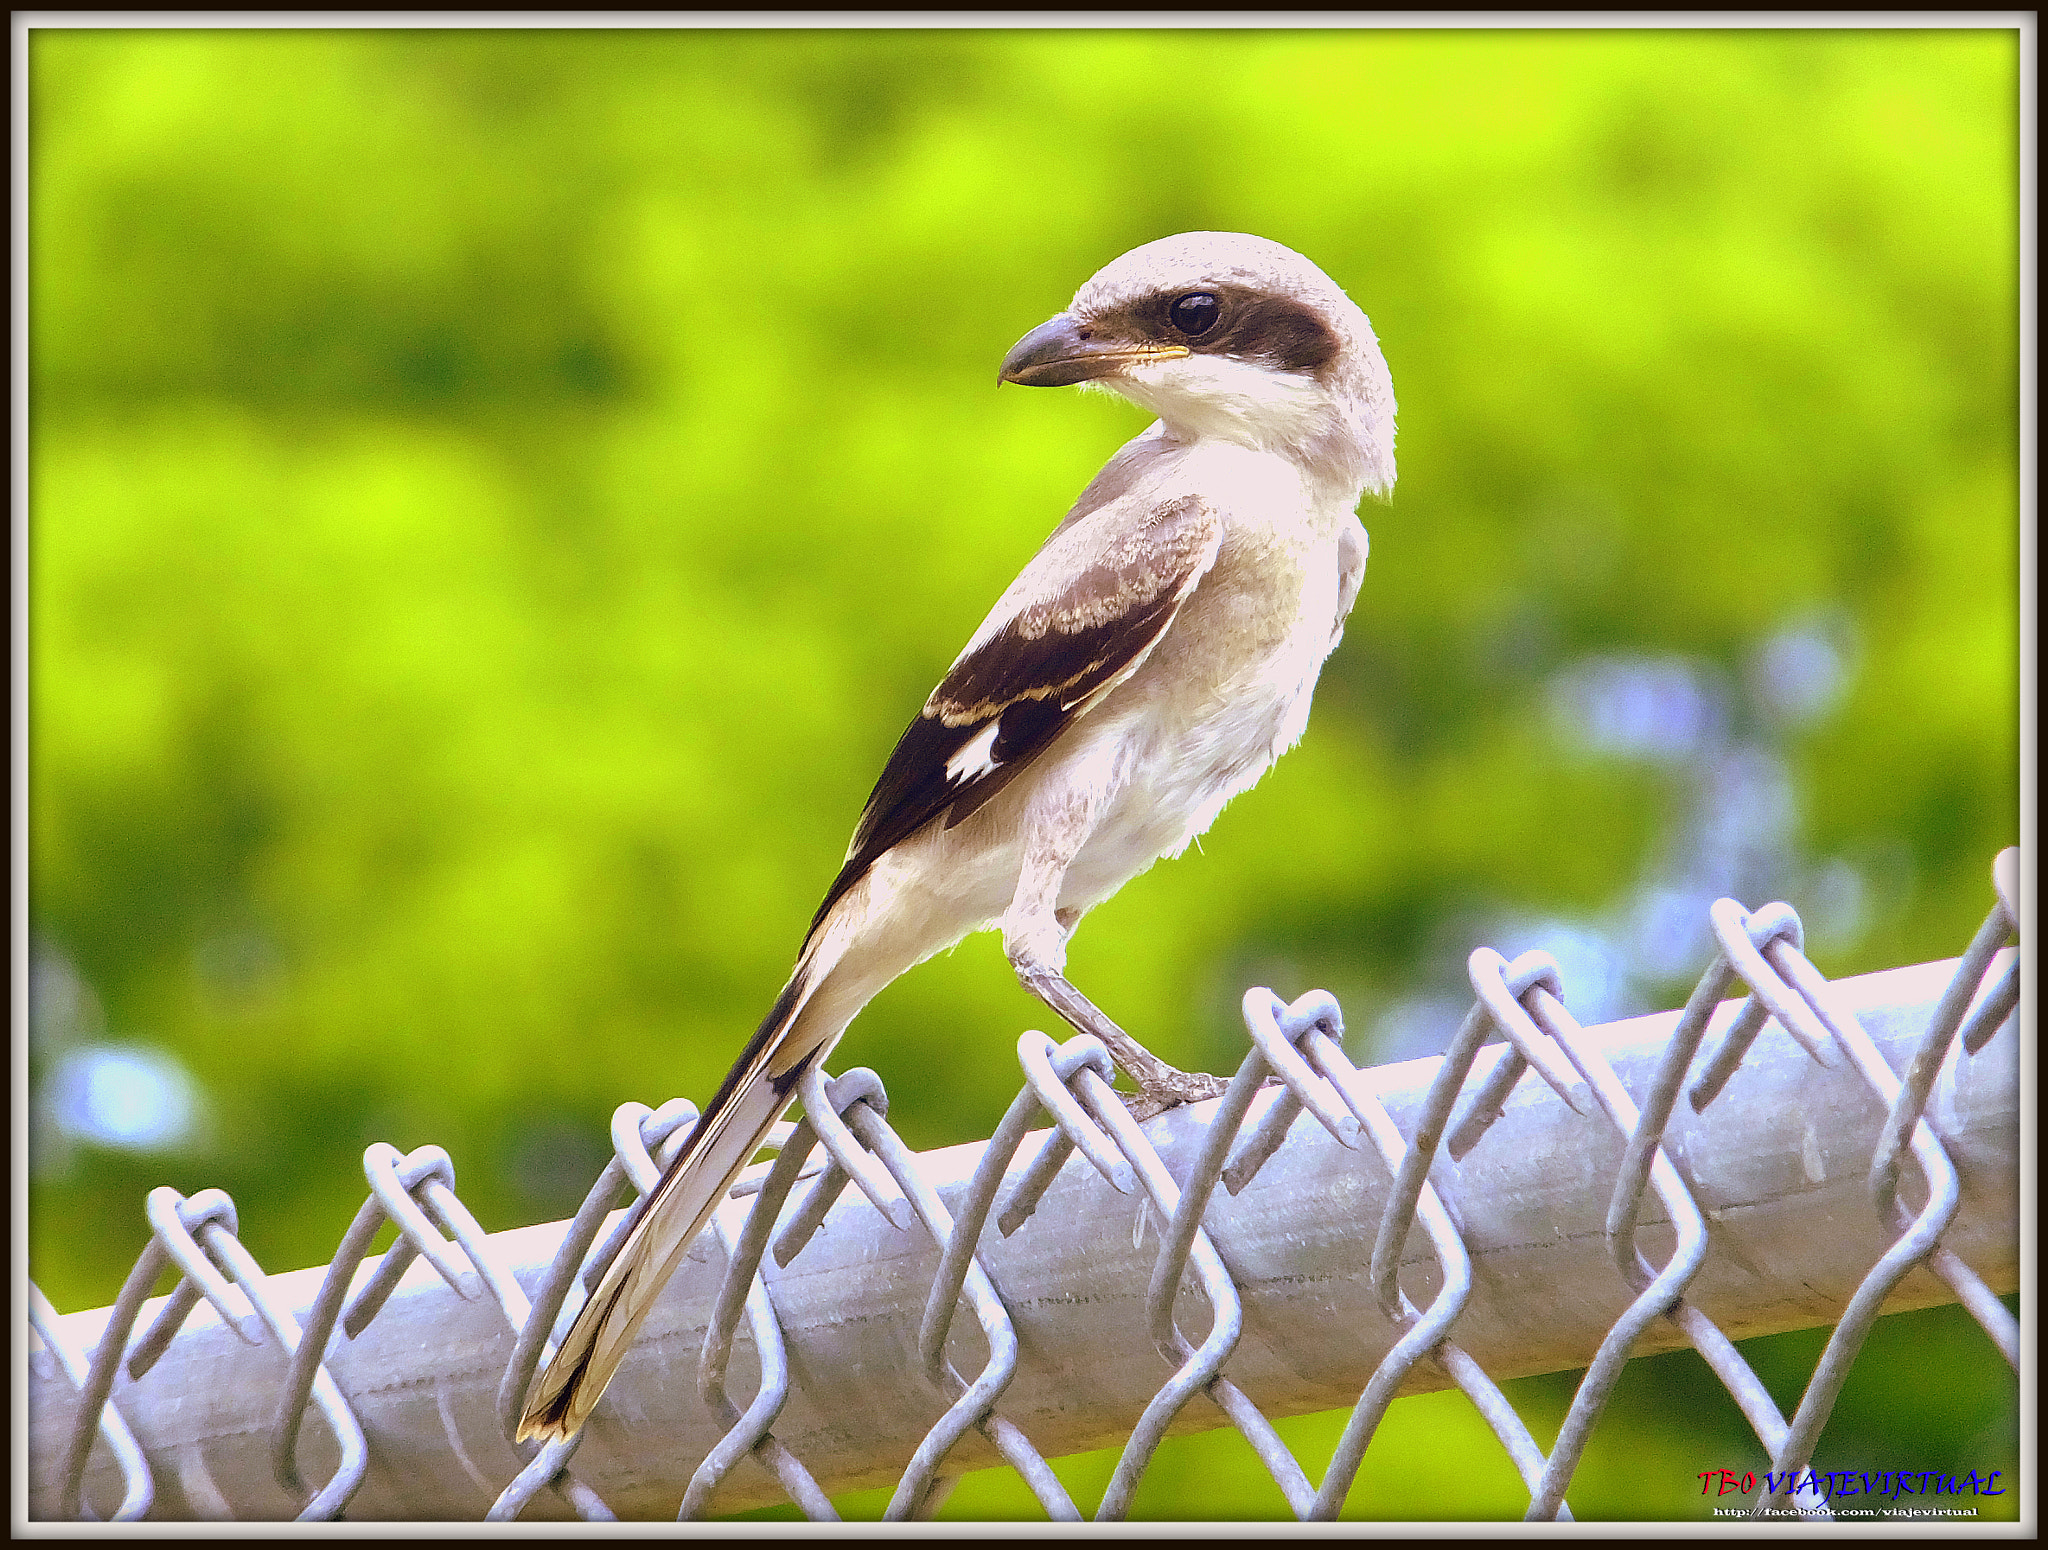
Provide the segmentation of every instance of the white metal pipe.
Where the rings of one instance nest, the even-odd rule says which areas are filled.
[[[1680,1103],[1665,1147],[1710,1224],[1711,1251],[1687,1298],[1736,1339],[1832,1323],[1888,1243],[1866,1181],[1886,1110],[1846,1060],[1823,1070],[1773,1023],[1704,1115]],[[1575,1115],[1532,1074],[1514,1089],[1503,1116],[1459,1163],[1441,1154],[1430,1176],[1472,1255],[1475,1294],[1451,1335],[1496,1380],[1583,1367],[1632,1298],[1607,1252],[1603,1221],[1623,1146],[1611,1124]],[[1374,1298],[1368,1261],[1391,1179],[1376,1151],[1344,1149],[1307,1115],[1240,1196],[1217,1191],[1205,1224],[1245,1302],[1245,1334],[1223,1371],[1271,1417],[1351,1405],[1396,1336]],[[1160,1227],[1076,1155],[1013,1237],[986,1229],[981,1254],[1018,1330],[1021,1369],[998,1407],[1048,1457],[1120,1442],[1170,1373],[1149,1336],[1145,1309]],[[789,1267],[763,1263],[796,1385],[774,1433],[830,1491],[891,1484],[948,1402],[925,1381],[918,1331],[939,1253],[924,1229],[897,1230],[851,1192]],[[493,1300],[460,1301],[419,1261],[357,1340],[335,1337],[327,1362],[367,1435],[371,1467],[349,1519],[478,1519],[521,1466],[500,1432],[495,1397],[512,1339]],[[205,1305],[140,1382],[122,1376],[113,1395],[155,1471],[154,1519],[287,1518],[300,1506],[272,1481],[268,1440],[288,1358],[273,1344],[246,1346]],[[697,1399],[694,1370],[724,1262],[716,1233],[700,1237],[591,1421],[573,1468],[622,1517],[671,1516],[719,1428]],[[1951,1049],[1925,1111],[1961,1176],[1962,1207],[1944,1242],[2001,1293],[2018,1286],[2019,1044],[2009,1028],[1973,1057]],[[1957,966],[1951,960],[1838,981],[1838,989],[1895,1069],[1903,1069]],[[30,1514],[50,1516],[76,1394],[57,1370],[30,1374]],[[1632,1094],[1645,1091],[1678,1012],[1588,1029]],[[493,1235],[496,1258],[531,1293],[566,1229],[560,1222]],[[1405,1134],[1439,1061],[1425,1058],[1362,1073]],[[1214,1102],[1164,1113],[1144,1127],[1178,1179],[1199,1151]],[[979,1143],[922,1155],[923,1173],[954,1211],[982,1152]],[[749,1460],[728,1477],[709,1509],[727,1513],[783,1499],[768,1473]],[[299,1448],[304,1479],[317,1486],[338,1455],[322,1422],[310,1417]],[[1417,1305],[1434,1293],[1435,1261],[1420,1233],[1410,1234],[1402,1282]],[[325,1273],[318,1267],[271,1278],[276,1303],[302,1319]],[[1955,1300],[1947,1286],[1916,1269],[1886,1306],[1894,1312]],[[123,1493],[112,1456],[96,1446],[86,1498],[108,1511]],[[959,1318],[949,1352],[970,1381],[984,1355],[974,1319]],[[1670,1252],[1671,1227],[1650,1197],[1637,1240],[1655,1262]],[[91,1350],[107,1320],[104,1308],[61,1320],[73,1350]],[[736,1400],[751,1392],[755,1362],[743,1338],[728,1383]],[[986,1440],[970,1434],[947,1469],[998,1462]],[[1637,1346],[1643,1355],[1685,1343],[1662,1321]],[[1222,1424],[1201,1400],[1182,1413],[1177,1431]],[[565,1515],[560,1498],[543,1492],[528,1517]],[[1425,1363],[1403,1392],[1448,1385]],[[1470,1082],[1476,1089],[1505,1045],[1483,1051]],[[1183,1294],[1182,1319],[1200,1321],[1200,1296]],[[1718,1009],[1708,1045],[1735,1014],[1732,1001]],[[1255,1098],[1246,1135],[1277,1095]]]

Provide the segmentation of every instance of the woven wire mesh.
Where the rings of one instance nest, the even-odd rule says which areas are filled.
[[[964,1471],[1000,1461],[1016,1471],[1050,1520],[1121,1520],[1169,1431],[1223,1423],[1239,1432],[1298,1519],[1337,1517],[1395,1397],[1422,1388],[1455,1388],[1474,1406],[1528,1492],[1527,1519],[1567,1520],[1570,1484],[1626,1364],[1646,1346],[1690,1345],[1728,1392],[1770,1463],[1745,1506],[1828,1517],[1834,1488],[1811,1468],[1815,1446],[1879,1312],[1912,1271],[1933,1274],[2017,1369],[2020,1330],[1992,1287],[1951,1248],[1963,1199],[1957,1165],[1926,1110],[1942,1073],[1977,1058],[2018,1007],[2018,857],[2009,849],[1993,866],[1996,901],[1896,1072],[1846,996],[1805,958],[1798,915],[1781,903],[1752,912],[1725,898],[1710,912],[1718,951],[1631,1093],[1598,1039],[1572,1017],[1557,965],[1545,954],[1471,954],[1472,1007],[1401,1128],[1376,1077],[1346,1058],[1337,1000],[1315,991],[1289,1004],[1261,987],[1242,1002],[1251,1048],[1222,1098],[1166,1126],[1186,1143],[1161,1150],[1162,1126],[1140,1127],[1113,1089],[1110,1057],[1093,1038],[1021,1037],[1022,1089],[967,1174],[941,1187],[889,1125],[882,1081],[866,1069],[806,1080],[801,1121],[777,1127],[774,1164],[749,1171],[691,1259],[717,1255],[717,1293],[695,1348],[694,1394],[716,1434],[666,1508],[687,1519],[718,1509],[739,1470],[753,1471],[811,1519],[832,1519],[845,1468],[824,1482],[777,1423],[803,1389],[842,1433],[858,1434],[871,1405],[877,1451],[859,1478],[892,1480],[888,1519],[931,1517]],[[622,1240],[621,1192],[645,1196],[698,1117],[677,1099],[658,1109],[626,1103],[613,1118],[614,1156],[523,1288],[505,1236],[488,1238],[459,1198],[446,1152],[373,1145],[364,1158],[369,1195],[299,1317],[238,1240],[234,1204],[220,1191],[150,1193],[148,1242],[86,1356],[68,1322],[31,1296],[39,1418],[65,1411],[30,1470],[47,1518],[90,1519],[89,1467],[121,1484],[114,1519],[141,1519],[162,1499],[154,1471],[173,1470],[184,1516],[342,1518],[380,1452],[391,1472],[435,1445],[451,1448],[496,1521],[537,1513],[606,1521],[615,1509],[571,1464],[591,1432],[660,1426],[614,1391],[580,1437],[542,1447],[514,1440],[524,1390]],[[1826,1349],[1789,1418],[1691,1290],[1727,1237],[1696,1199],[1703,1140],[1771,1027],[1884,1107],[1864,1183],[1885,1246],[1833,1307]],[[1218,1200],[1239,1197],[1317,1134],[1381,1172],[1375,1215],[1352,1225],[1384,1346],[1328,1459],[1298,1460],[1248,1386],[1246,1352],[1247,1248],[1220,1224]],[[1523,1370],[1586,1369],[1548,1452],[1468,1346],[1476,1287],[1470,1225],[1485,1152],[1511,1109],[1586,1128],[1584,1184],[1605,1192],[1600,1238],[1627,1304],[1576,1362],[1530,1357]],[[1057,1181],[1078,1176],[1138,1202],[1137,1233],[1157,1236],[1148,1280],[1102,1351],[1062,1352],[1067,1361],[1131,1364],[1148,1344],[1158,1380],[1134,1415],[1088,1423],[1121,1434],[1121,1454],[1099,1501],[1076,1504],[1030,1436],[1047,1411],[1017,1403],[1012,1384],[1031,1355],[1018,1320],[1048,1301],[993,1251],[1026,1231]],[[923,1387],[914,1445],[885,1457],[879,1386],[793,1360],[790,1282],[765,1275],[802,1257],[852,1185],[897,1239],[921,1241],[922,1307],[903,1366]],[[238,1342],[272,1351],[268,1468],[275,1490],[243,1502],[209,1470],[199,1434],[140,1443],[115,1389],[139,1382],[170,1350],[203,1300]],[[346,1391],[335,1372],[422,1260],[453,1298],[497,1315],[436,1314],[446,1342],[418,1341],[390,1362],[495,1374],[493,1413],[509,1467],[478,1461],[436,1376],[441,1438],[406,1437],[378,1420],[387,1384]],[[171,1264],[181,1279],[134,1339],[151,1287]],[[1046,1274],[1087,1298],[1091,1254]],[[732,1361],[742,1343],[752,1351],[753,1397],[734,1397]],[[372,1269],[365,1254],[387,1219],[400,1235]],[[636,1516],[666,1480],[627,1479]],[[321,1442],[302,1449],[310,1410]],[[204,1387],[217,1362],[182,1381]]]

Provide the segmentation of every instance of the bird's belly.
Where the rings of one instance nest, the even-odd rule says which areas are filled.
[[[1217,655],[1206,671],[1189,674],[1186,661],[1161,665],[1161,677],[1210,685],[1209,692],[1174,706],[1172,715],[1157,717],[1160,701],[1133,679],[1132,700],[1150,705],[1153,715],[1132,722],[1123,774],[1106,812],[1067,874],[1061,904],[1082,907],[1101,901],[1162,857],[1177,855],[1208,828],[1229,801],[1255,784],[1271,764],[1300,738],[1307,724],[1314,689],[1333,629],[1336,589],[1313,569],[1302,580],[1309,597],[1282,610],[1265,607],[1264,618],[1281,620],[1281,628],[1260,630],[1260,609],[1241,598],[1219,598],[1211,610],[1216,617],[1236,612],[1243,628],[1191,632],[1191,639],[1208,642]]]

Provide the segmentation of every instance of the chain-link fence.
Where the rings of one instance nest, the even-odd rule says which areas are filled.
[[[698,1517],[786,1500],[826,1520],[837,1492],[888,1484],[890,1518],[928,1517],[964,1471],[1009,1464],[1053,1520],[1120,1519],[1164,1436],[1228,1424],[1242,1433],[1299,1519],[1336,1517],[1396,1396],[1455,1387],[1475,1406],[1527,1488],[1530,1520],[1567,1519],[1567,1488],[1630,1358],[1690,1345],[1726,1387],[1771,1463],[1746,1500],[1758,1511],[1828,1516],[1835,1484],[1810,1468],[1815,1444],[1878,1313],[1956,1301],[2017,1368],[2020,1329],[1998,1296],[2019,1285],[2019,1051],[2013,1014],[2020,1002],[2018,851],[1994,864],[1995,904],[1961,960],[1829,982],[1805,956],[1797,914],[1722,900],[1710,913],[1719,950],[1683,1011],[1582,1029],[1546,955],[1471,954],[1472,1007],[1443,1057],[1360,1071],[1343,1054],[1341,1009],[1330,995],[1244,997],[1251,1050],[1222,1098],[1136,1124],[1112,1090],[1109,1058],[1093,1039],[1021,1038],[1022,1090],[988,1143],[915,1156],[887,1125],[887,1095],[872,1071],[811,1077],[773,1163],[750,1170],[682,1266],[584,1433],[544,1447],[511,1441],[526,1385],[619,1243],[623,1192],[647,1193],[697,1117],[687,1100],[617,1110],[609,1162],[573,1221],[486,1236],[459,1198],[445,1152],[368,1149],[368,1197],[328,1267],[269,1277],[237,1240],[234,1204],[220,1191],[151,1193],[148,1241],[113,1308],[59,1317],[31,1288],[30,1515],[39,1519]],[[1827,1324],[1833,1333],[1794,1413],[1784,1416],[1733,1341]],[[1547,1453],[1498,1386],[1508,1378],[1585,1368]],[[1297,1460],[1268,1418],[1349,1406],[1333,1457]],[[1122,1454],[1100,1501],[1076,1503],[1045,1460],[1114,1444]],[[1930,1486],[1901,1473],[1862,1487],[1895,1503]],[[401,1235],[380,1259],[365,1255],[387,1219]],[[168,1265],[183,1273],[168,1298],[147,1296]]]

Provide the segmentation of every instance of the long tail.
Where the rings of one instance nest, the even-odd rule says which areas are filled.
[[[835,1043],[851,1014],[804,1017],[830,965],[814,936],[788,984],[707,1107],[531,1392],[519,1424],[520,1439],[566,1437],[581,1429],[677,1265],[793,1097],[803,1075]]]

